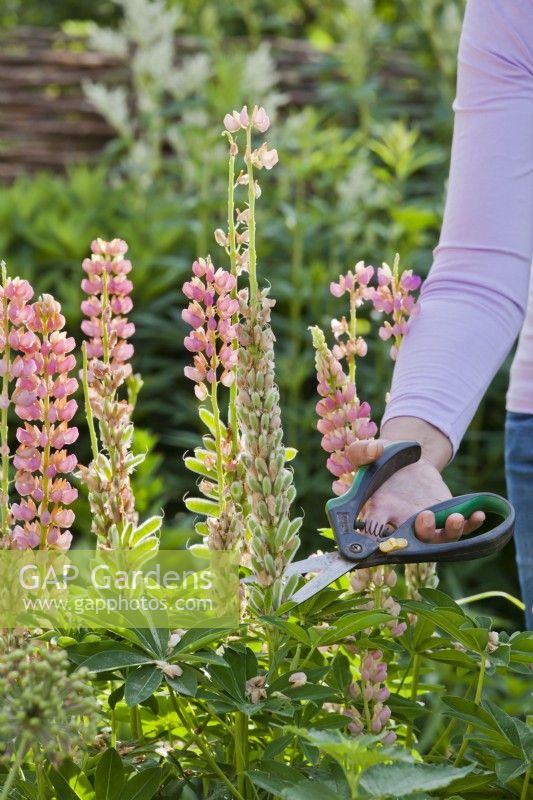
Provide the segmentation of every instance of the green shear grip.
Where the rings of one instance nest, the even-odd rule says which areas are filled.
[[[509,504],[497,495],[482,493],[469,495],[457,504],[436,512],[435,515],[435,523],[437,528],[443,528],[446,521],[449,516],[454,513],[459,513],[466,519],[476,511],[482,511],[488,513],[494,513],[506,518],[509,514]]]
[[[418,442],[405,441],[387,444],[384,448],[384,452],[376,461],[358,468],[350,488],[341,496],[330,499],[326,504],[326,512],[329,513],[344,506],[351,501],[357,498],[360,508],[366,501],[383,483],[400,469],[419,460],[421,452],[421,448]]]
[[[358,491],[362,481],[370,465],[366,465],[359,468],[348,491],[340,496],[332,498],[326,502],[325,508],[327,512],[341,506],[344,506],[346,502],[354,498]]]

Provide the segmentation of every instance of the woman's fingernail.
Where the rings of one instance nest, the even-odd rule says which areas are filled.
[[[377,443],[374,441],[368,444],[366,449],[366,453],[369,458],[375,458],[377,455],[378,451],[378,447]]]
[[[421,513],[421,521],[423,525],[425,528],[429,528],[432,526],[433,522],[431,512],[426,511]]]

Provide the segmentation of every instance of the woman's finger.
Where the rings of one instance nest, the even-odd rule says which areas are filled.
[[[370,440],[368,441],[362,440],[351,443],[346,452],[349,459],[355,469],[361,466],[366,465],[375,461],[383,454],[384,448],[383,442],[379,440]]]
[[[462,514],[452,512],[446,520],[444,528],[441,533],[441,540],[449,542],[458,540],[462,536],[465,525],[465,520]]]
[[[486,516],[483,511],[475,511],[469,518],[466,522],[464,529],[463,534],[469,534],[473,532],[478,529],[482,525],[485,520]]]
[[[418,538],[422,541],[429,543],[434,543],[454,541],[460,538],[463,533],[465,525],[464,517],[460,514],[456,513],[450,515],[447,519],[443,529],[437,529],[433,512],[426,510],[419,514],[415,521],[415,531]]]
[[[429,543],[435,543],[437,536],[435,522],[435,515],[430,511],[426,510],[417,515],[415,522],[415,532],[417,536],[421,541]]]

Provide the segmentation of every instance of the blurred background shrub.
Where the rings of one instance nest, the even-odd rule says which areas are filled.
[[[141,511],[164,508],[167,544],[180,545],[190,529],[180,498],[193,487],[180,459],[199,440],[192,387],[182,376],[184,361],[180,287],[195,257],[211,252],[217,264],[226,259],[213,240],[213,228],[225,225],[225,146],[220,135],[223,114],[244,104],[262,103],[275,120],[269,140],[279,151],[281,165],[264,183],[259,207],[261,280],[270,282],[277,302],[274,324],[278,340],[278,374],[284,410],[287,444],[300,450],[295,463],[299,504],[305,513],[305,547],[316,546],[315,529],[324,523],[323,507],[331,487],[315,427],[315,383],[308,325],[318,323],[325,327],[344,311],[329,294],[329,282],[361,259],[378,265],[400,252],[403,265],[426,275],[438,237],[449,157],[457,48],[464,0],[230,0],[54,0],[3,0],[0,21],[5,28],[30,25],[75,33],[77,49],[96,50],[124,58],[127,68],[125,81],[83,81],[83,92],[116,133],[96,162],[71,168],[64,174],[21,175],[0,193],[0,253],[12,272],[32,280],[39,291],[52,291],[63,303],[72,333],[79,337],[80,265],[92,238],[120,236],[129,242],[135,277],[136,368],[146,381],[137,405],[137,447],[152,453],[136,480]],[[483,401],[460,452],[445,474],[453,491],[488,490],[504,492],[503,425],[507,364]],[[494,587],[517,592],[513,556],[510,547],[502,557],[487,563],[453,565],[443,572],[445,585],[455,593]],[[392,373],[384,344],[375,337],[359,372],[359,395],[371,402],[377,420]],[[285,78],[280,73],[279,51],[305,54],[288,65],[293,96],[284,91]],[[82,537],[87,509],[80,500],[78,532]],[[495,605],[492,611],[509,614],[509,608]],[[80,444],[80,459],[89,457]]]

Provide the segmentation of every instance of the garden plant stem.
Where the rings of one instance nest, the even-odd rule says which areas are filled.
[[[218,488],[218,494],[219,506],[222,511],[224,504],[224,474],[222,448],[222,437],[219,406],[218,407],[217,389],[218,385],[216,380],[212,383],[211,392],[211,401],[214,420],[216,447],[217,480]]]
[[[235,212],[234,201],[235,175],[235,155],[233,151],[233,140],[230,135],[230,153],[228,165],[228,246],[231,269],[231,273],[235,279],[235,286],[231,293],[232,298],[236,299],[238,295],[237,277],[236,246]],[[230,388],[229,409],[229,422],[231,431],[233,456],[236,457],[238,450],[238,430],[237,407],[237,382],[234,380]],[[238,320],[238,311],[232,316],[232,324],[237,324]],[[235,338],[232,344],[233,349],[238,349],[238,340]]]
[[[15,759],[8,774],[7,778],[2,788],[2,792],[0,796],[0,800],[7,800],[18,770],[21,765],[24,758],[27,742],[29,737],[26,735],[21,738],[20,743],[15,755]]]
[[[481,663],[474,700],[475,706],[479,705],[481,699],[486,667],[486,654],[484,651],[481,655]],[[473,729],[473,725],[468,724],[463,739],[460,749],[454,762],[454,766],[457,767],[460,765],[463,755],[468,745],[468,737]]]
[[[194,725],[194,721],[189,718],[186,710],[180,708],[176,695],[172,687],[168,686],[169,693],[172,705],[181,722],[190,733],[195,743],[202,753],[213,771],[228,788],[232,795],[237,800],[246,800],[246,798],[233,786],[228,778],[218,765],[209,748],[195,731]]]
[[[457,718],[452,717],[447,725],[431,748],[427,753],[427,757],[430,758],[438,751],[443,740],[447,740],[450,734],[457,722]],[[477,684],[477,681],[470,684],[464,695],[465,699],[470,695],[475,683]],[[457,692],[456,688],[453,693]]]
[[[238,792],[239,790],[246,798],[247,794],[246,787],[247,783],[246,778],[246,773],[248,769],[248,717],[242,712],[237,712],[235,720],[235,760]]]
[[[82,345],[83,373],[83,389],[86,417],[90,436],[91,448],[93,460],[96,460],[99,452],[93,414],[89,398],[88,372],[87,343],[84,341]]]
[[[292,356],[296,365],[300,356],[302,336],[302,289],[304,270],[304,230],[301,222],[304,214],[304,184],[301,179],[297,179],[295,190],[295,223],[292,235],[291,283],[293,289],[290,300],[291,344]],[[295,374],[290,382],[289,390],[290,402],[293,409],[297,407],[301,391],[301,379],[300,374]],[[298,447],[298,434],[299,426],[295,424],[295,418],[291,415],[289,422],[288,440]]]
[[[525,603],[508,593],[503,591],[492,590],[483,592],[456,600],[458,605],[464,605],[481,600],[497,597],[505,599],[514,605],[523,612],[525,611]]]
[[[50,378],[48,371],[49,355],[43,356],[43,377],[46,389],[43,401],[43,429],[46,439],[46,443],[43,454],[43,464],[42,468],[43,480],[42,486],[43,490],[43,497],[41,503],[41,508],[48,512],[49,501],[50,481],[48,474],[48,470],[50,462],[51,449],[50,440],[50,432],[51,424],[49,420],[50,400],[51,393]],[[41,541],[40,545],[41,549],[46,549],[49,526],[41,523]],[[47,328],[47,318],[42,318],[43,340],[43,344],[48,343],[48,336],[45,332]]]
[[[410,699],[414,702],[417,696],[421,662],[421,657],[420,653],[416,652],[413,659],[413,667],[411,683]],[[414,719],[409,725],[406,737],[406,747],[412,749],[414,737]]]
[[[49,800],[49,796],[48,791],[47,782],[44,774],[42,765],[38,765],[36,768],[36,780],[37,784],[38,796],[39,800]]]
[[[258,288],[256,268],[257,260],[255,238],[256,231],[255,218],[255,187],[253,167],[251,160],[251,145],[252,129],[249,125],[246,131],[246,152],[245,156],[247,165],[248,183],[248,196],[249,218],[248,222],[249,240],[248,248],[249,260],[250,303],[252,306],[257,303]]]
[[[354,293],[350,293],[350,340],[355,343],[356,337],[357,327],[356,304]],[[348,356],[349,374],[349,382],[355,386],[356,370],[356,362],[355,353]]]
[[[109,316],[109,296],[108,287],[109,277],[105,268],[102,272],[103,291],[102,298],[102,310],[101,314],[102,320],[102,335],[103,357],[104,362],[108,367],[110,362],[109,343],[108,316]]]
[[[133,706],[130,710],[130,720],[131,724],[132,732],[135,738],[143,742],[143,731],[138,706]]]
[[[526,800],[528,792],[528,788],[530,783],[531,774],[532,776],[533,765],[530,764],[524,776],[524,780],[522,786],[520,797],[520,800]]]

